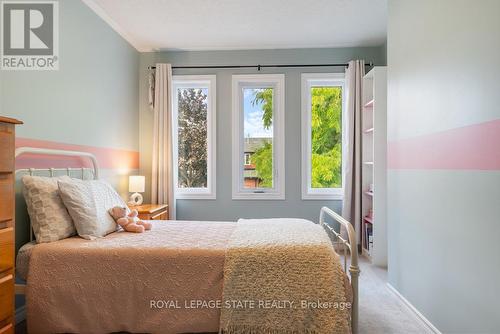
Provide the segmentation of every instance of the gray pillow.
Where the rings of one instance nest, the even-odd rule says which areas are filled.
[[[21,178],[23,185],[23,193],[37,243],[41,243],[52,242],[66,238],[76,234],[75,228],[71,218],[59,195],[58,185],[57,181],[71,181],[70,177],[66,176],[52,178],[48,177],[34,176],[25,175]]]
[[[127,206],[123,200],[109,184],[103,181],[97,180],[86,181],[75,179],[70,181],[59,181],[58,184],[61,197],[72,218],[79,236],[86,239],[93,239],[104,236],[117,230],[117,225],[113,218],[109,215],[108,210],[115,206]]]

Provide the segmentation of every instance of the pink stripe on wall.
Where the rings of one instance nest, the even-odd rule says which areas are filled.
[[[446,169],[469,170],[500,170],[500,119],[487,122],[454,129],[432,134],[388,143],[388,169]]]
[[[69,144],[40,140],[16,137],[16,147],[29,147],[55,149],[87,152],[94,154],[97,158],[99,168],[114,169],[139,169],[139,152],[133,151],[109,148]],[[85,167],[91,167],[90,161],[76,157],[50,156],[45,156],[24,154],[16,160],[16,169],[21,168],[63,168],[68,167],[72,168]]]

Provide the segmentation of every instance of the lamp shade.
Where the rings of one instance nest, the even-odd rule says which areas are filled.
[[[129,176],[129,192],[144,192],[145,190],[145,176],[133,175],[135,176]]]

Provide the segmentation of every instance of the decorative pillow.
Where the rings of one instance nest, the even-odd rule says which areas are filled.
[[[41,243],[52,242],[66,238],[76,234],[75,228],[71,218],[59,195],[58,185],[57,181],[70,181],[71,177],[65,176],[52,178],[48,177],[34,176],[26,175],[22,177],[23,189],[23,193],[37,243]]]
[[[113,218],[109,215],[108,210],[115,206],[127,206],[123,200],[109,184],[103,181],[97,180],[84,181],[76,179],[69,181],[59,181],[58,184],[61,197],[72,218],[78,234],[80,237],[91,240],[100,237],[102,237],[117,230],[117,225]]]

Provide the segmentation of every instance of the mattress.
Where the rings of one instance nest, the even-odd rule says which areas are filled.
[[[34,248],[38,245],[35,240],[25,244],[18,250],[16,258],[16,271],[17,277],[25,281],[27,280],[30,258]],[[119,237],[123,236],[124,231],[120,231],[107,236],[108,239],[113,238]],[[81,242],[82,238],[76,236],[71,238],[65,239],[68,240],[64,243],[71,242]],[[224,226],[228,227],[231,232],[234,227],[235,222],[223,222]],[[208,246],[208,244],[202,245],[199,241],[191,243],[195,248],[197,243],[201,247]],[[210,230],[211,230],[220,224],[215,222],[210,226]],[[194,226],[201,225],[200,228],[205,222],[194,222]],[[190,226],[193,222],[186,222],[186,225]],[[214,238],[213,240],[216,244],[219,238]],[[222,231],[221,235],[224,239],[225,235],[226,234]],[[191,236],[196,236],[196,233],[192,233]],[[218,246],[225,245],[223,243]],[[129,233],[125,233],[126,236]],[[174,247],[176,245],[170,245]]]
[[[17,254],[16,261],[16,271],[17,277],[23,280],[27,279],[28,270],[29,266],[29,261],[33,248],[37,245],[35,241],[26,244],[22,246],[19,250]]]

